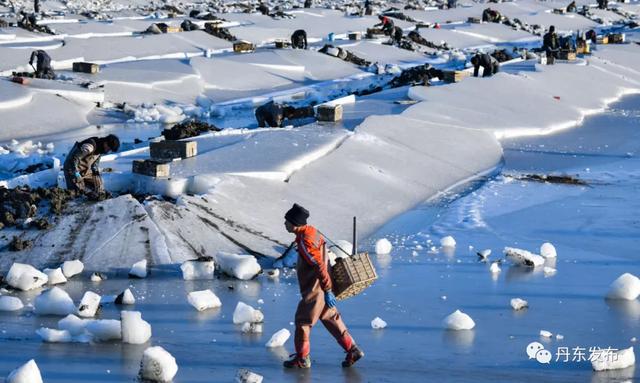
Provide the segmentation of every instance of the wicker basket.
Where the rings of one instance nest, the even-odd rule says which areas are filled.
[[[336,259],[336,264],[332,267],[333,291],[338,300],[343,300],[356,295],[360,293],[372,284],[378,277],[374,267],[369,257],[368,253],[364,252],[349,257]]]

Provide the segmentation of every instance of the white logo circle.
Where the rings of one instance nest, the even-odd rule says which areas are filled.
[[[536,359],[536,355],[540,350],[544,350],[544,346],[541,343],[537,342],[531,342],[526,348],[526,352],[530,360],[531,359]]]
[[[538,351],[536,355],[536,359],[539,363],[544,364],[550,364],[551,358],[552,360],[552,355],[550,351],[548,350],[543,349],[539,351]]]

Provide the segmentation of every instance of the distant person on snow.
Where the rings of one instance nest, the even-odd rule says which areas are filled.
[[[380,22],[374,25],[374,27],[381,27],[382,31],[387,35],[391,37],[394,29],[394,22],[388,17],[383,15],[379,15],[378,17],[380,21]]]
[[[597,0],[598,8],[604,10],[608,8],[608,0]]]
[[[489,22],[498,23],[500,22],[502,18],[501,14],[497,11],[490,8],[487,8],[483,11],[482,16],[482,21],[485,22]]]
[[[255,116],[259,127],[282,127],[285,119],[289,117],[294,109],[293,107],[287,106],[270,101],[256,108]]]
[[[395,25],[392,37],[393,42],[398,45],[400,45],[402,41],[403,35],[403,29]]]
[[[545,52],[547,57],[547,63],[552,65],[558,55],[559,49],[559,40],[557,35],[555,31],[555,26],[550,26],[548,31],[543,37],[543,44],[542,48]]]
[[[101,156],[110,152],[118,152],[120,145],[119,138],[112,134],[105,137],[92,137],[80,142],[76,142],[68,154],[65,160],[63,169],[67,187],[68,189],[92,196],[98,196],[104,194],[104,188],[99,166]]]
[[[482,67],[483,69],[483,77],[490,77],[495,74],[499,71],[499,65],[498,60],[486,53],[477,52],[471,59],[471,63],[473,64],[474,68],[474,77],[478,77],[479,73],[479,68]]]
[[[364,7],[364,14],[367,15],[372,15],[373,13],[373,8],[371,5],[371,4],[370,0],[365,0]]]
[[[269,9],[264,3],[260,3],[257,9],[262,15],[267,15],[267,17],[270,13]]]
[[[33,51],[30,57],[29,63],[32,67],[35,60],[36,62],[35,78],[48,79],[55,79],[55,74],[51,66],[51,59],[49,55],[43,50],[37,50]]]
[[[566,11],[569,13],[576,13],[577,11],[577,6],[575,1],[573,1],[567,6]]]
[[[304,8],[311,8],[313,4],[313,1],[311,0],[305,0],[304,4]]]
[[[307,35],[305,31],[301,29],[299,29],[294,32],[291,37],[291,42],[293,49],[307,49]]]
[[[325,240],[315,227],[307,224],[309,212],[297,203],[285,214],[285,227],[288,232],[295,234],[298,257],[296,269],[302,299],[298,304],[295,316],[295,330],[294,341],[296,354],[282,364],[287,368],[301,368],[306,369],[311,367],[310,348],[310,331],[319,319],[348,355],[342,363],[342,367],[350,367],[365,355],[358,347],[349,333],[336,306],[336,299],[332,291],[332,282],[328,268],[328,260],[325,249]]]

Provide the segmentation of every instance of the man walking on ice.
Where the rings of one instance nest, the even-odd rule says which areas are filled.
[[[295,317],[295,331],[294,340],[296,353],[292,355],[292,359],[283,362],[285,368],[311,368],[310,349],[310,336],[311,328],[320,320],[326,328],[337,341],[347,354],[341,366],[349,367],[363,357],[364,353],[359,349],[350,335],[336,307],[336,299],[332,291],[332,283],[328,268],[328,260],[325,253],[325,242],[322,236],[315,227],[307,224],[309,212],[297,203],[285,214],[285,227],[287,231],[296,235],[296,244],[298,253],[297,268],[297,274],[302,298],[298,305]]]

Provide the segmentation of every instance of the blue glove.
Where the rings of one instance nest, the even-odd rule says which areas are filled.
[[[335,296],[332,291],[326,291],[325,294],[325,299],[326,305],[330,308],[336,307],[337,303],[336,297]]]
[[[75,172],[75,174],[74,174],[76,178],[81,178],[81,174],[79,172]]]

